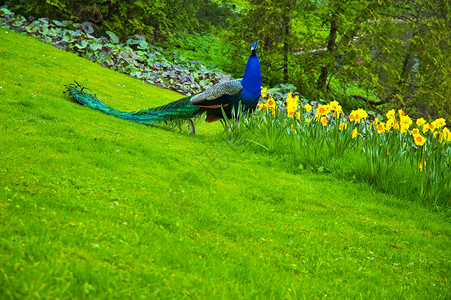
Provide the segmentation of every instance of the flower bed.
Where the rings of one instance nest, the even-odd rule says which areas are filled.
[[[299,157],[294,159],[296,164],[312,166],[312,168],[322,170],[329,165],[337,164],[344,156],[363,156],[366,162],[359,172],[365,176],[369,182],[388,187],[394,183],[400,186],[409,182],[405,195],[415,195],[410,198],[417,198],[432,205],[449,204],[451,196],[451,133],[444,119],[440,118],[428,123],[422,118],[413,121],[402,109],[388,111],[384,117],[380,115],[370,120],[367,112],[362,109],[353,110],[348,116],[343,113],[342,108],[337,101],[324,104],[301,102],[298,96],[294,96],[290,93],[283,101],[276,101],[262,89],[262,102],[259,103],[257,112],[245,118],[245,126],[253,135],[246,140],[274,154],[292,154]]]

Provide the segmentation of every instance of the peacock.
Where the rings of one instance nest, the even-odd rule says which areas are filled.
[[[195,130],[192,118],[206,112],[206,122],[210,123],[226,118],[230,119],[234,117],[233,112],[238,110],[247,111],[255,109],[261,94],[261,74],[259,61],[257,55],[258,41],[251,44],[251,52],[246,65],[243,78],[218,83],[207,89],[203,92],[192,96],[188,96],[161,106],[131,112],[127,112],[114,109],[104,104],[96,97],[94,93],[88,91],[77,83],[66,85],[66,92],[70,95],[79,103],[119,118],[147,125],[155,125],[159,123],[180,120],[188,120],[191,133],[194,134]]]

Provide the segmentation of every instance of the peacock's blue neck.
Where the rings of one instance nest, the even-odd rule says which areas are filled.
[[[243,88],[246,92],[246,94],[250,94],[253,97],[259,97],[261,92],[261,77],[260,66],[258,58],[255,53],[255,51],[253,51],[248,60],[247,63],[242,81],[241,81]]]

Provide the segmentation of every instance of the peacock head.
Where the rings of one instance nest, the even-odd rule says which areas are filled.
[[[256,54],[258,47],[258,40],[256,40],[256,42],[251,44],[251,55],[256,55]]]

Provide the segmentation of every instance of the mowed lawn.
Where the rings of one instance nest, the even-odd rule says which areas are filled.
[[[381,193],[366,185],[306,171],[296,174],[286,171],[283,159],[237,147],[222,139],[222,125],[199,123],[195,136],[183,131],[143,126],[109,116],[74,103],[63,93],[65,85],[76,81],[93,90],[101,100],[115,108],[126,110],[136,110],[169,102],[182,96],[173,92],[148,85],[21,34],[0,28],[0,299],[53,298],[65,299],[82,298],[124,298],[279,299],[283,298],[450,299],[451,253],[449,208],[433,211],[417,204]]]

